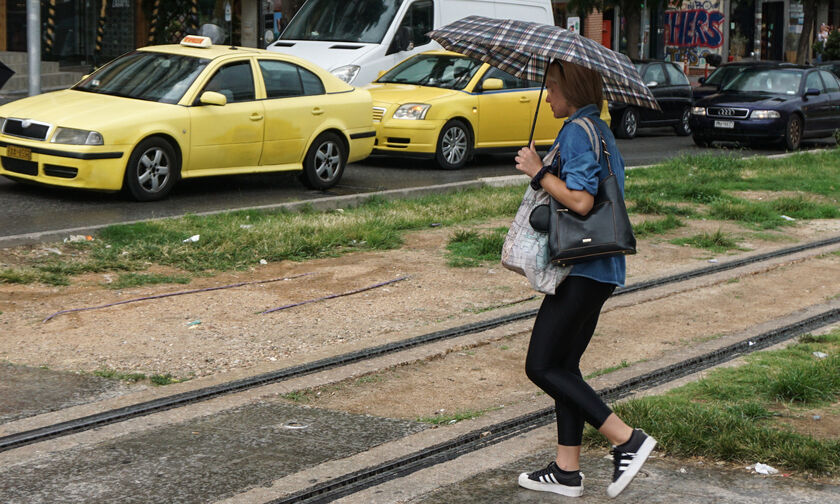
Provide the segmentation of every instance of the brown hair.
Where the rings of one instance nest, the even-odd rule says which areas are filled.
[[[567,102],[577,108],[592,104],[596,105],[600,110],[603,99],[603,85],[601,77],[598,72],[576,64],[555,59],[549,66],[549,70],[555,69],[558,77],[557,81]]]

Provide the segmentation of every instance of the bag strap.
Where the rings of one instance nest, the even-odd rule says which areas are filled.
[[[602,151],[605,155],[607,165],[610,175],[614,175],[611,165],[611,155],[608,149],[605,141],[598,127],[587,117],[573,119],[572,122],[582,127],[589,138],[592,147],[596,154],[596,161],[600,162],[600,154]],[[600,139],[601,149],[597,148],[595,138]]]

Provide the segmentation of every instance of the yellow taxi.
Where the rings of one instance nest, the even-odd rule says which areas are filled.
[[[541,83],[518,78],[500,69],[457,53],[445,51],[428,51],[408,58],[386,72],[366,87],[373,97],[373,112],[377,135],[374,154],[383,154],[434,158],[442,169],[460,169],[476,152],[511,151],[527,144],[539,98]],[[549,146],[553,143],[563,120],[554,118],[543,93],[534,135],[536,146]],[[606,100],[601,108],[601,118],[609,124],[610,118]]]
[[[179,179],[215,175],[300,170],[303,183],[310,187],[323,190],[339,182],[346,164],[369,156],[376,136],[371,115],[372,101],[368,91],[352,87],[316,65],[299,58],[258,49],[212,45],[208,37],[187,36],[180,44],[145,47],[117,58],[68,89],[18,100],[0,107],[0,173],[8,178],[58,186],[115,191],[123,189],[140,202],[164,198]]]

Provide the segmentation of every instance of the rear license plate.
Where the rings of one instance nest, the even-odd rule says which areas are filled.
[[[732,129],[734,128],[734,121],[728,120],[715,120],[713,125],[717,128],[721,128]]]
[[[8,145],[6,148],[6,155],[9,157],[22,160],[31,161],[31,149],[12,145]]]

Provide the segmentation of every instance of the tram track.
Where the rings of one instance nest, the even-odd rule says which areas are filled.
[[[469,432],[455,438],[391,460],[325,481],[283,497],[269,501],[269,504],[312,504],[327,503],[378,485],[488,447],[547,425],[554,421],[554,407],[548,407]],[[833,308],[790,324],[761,333],[706,353],[683,360],[628,379],[618,384],[597,391],[605,402],[614,402],[645,390],[665,384],[724,363],[750,353],[755,352],[840,321],[840,308]]]
[[[59,437],[160,412],[274,383],[355,363],[439,341],[484,331],[534,317],[537,310],[525,310],[520,312],[430,333],[400,341],[344,354],[255,376],[131,405],[39,428],[0,437],[0,452]],[[790,247],[634,284],[617,290],[614,296],[622,295],[684,281],[806,251],[840,243],[840,236]]]

